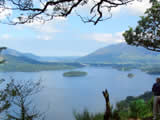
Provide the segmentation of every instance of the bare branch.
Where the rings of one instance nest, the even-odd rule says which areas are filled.
[[[0,1],[0,12],[2,8],[4,10],[9,10],[13,13],[6,15],[6,19],[0,21],[3,23],[12,24],[12,25],[30,23],[36,21],[43,21],[43,22],[54,19],[56,17],[66,17],[72,13],[74,9],[79,7],[80,6],[88,5],[88,4],[92,3],[91,6],[90,13],[88,18],[83,21],[88,22],[93,22],[95,25],[100,21],[106,20],[105,16],[107,12],[108,13],[110,17],[107,17],[108,20],[111,16],[111,13],[110,13],[113,7],[114,8],[127,4],[135,0],[95,0],[97,1],[91,0],[2,0],[4,1]],[[81,17],[79,18],[83,18],[85,17]]]

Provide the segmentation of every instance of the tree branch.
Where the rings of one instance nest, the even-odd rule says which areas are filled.
[[[93,2],[93,4],[91,4],[90,14],[88,18],[88,19],[83,20],[86,22],[93,22],[95,25],[100,21],[106,20],[103,9],[107,9],[106,13],[107,12],[108,12],[110,16],[106,18],[108,19],[112,16],[110,14],[111,9],[120,6],[125,5],[135,0],[96,0],[98,1],[90,0],[47,0],[43,2],[43,0],[37,0],[37,2],[34,1],[36,0],[9,0],[6,2],[1,2],[0,4],[0,8],[4,9],[5,10],[11,10],[12,12],[12,14],[10,15],[6,15],[6,19],[5,20],[1,20],[2,23],[6,23],[15,25],[18,24],[23,24],[33,22],[36,20],[39,20],[46,21],[54,19],[56,17],[66,17],[72,13],[73,9],[77,8],[77,7],[89,4],[89,2]],[[13,21],[15,20],[15,17],[17,21]],[[83,18],[82,16],[81,19]]]

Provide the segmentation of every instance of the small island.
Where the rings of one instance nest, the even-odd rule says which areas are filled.
[[[62,75],[65,77],[75,77],[86,76],[87,74],[87,72],[79,71],[68,71],[70,72],[66,72]]]
[[[128,78],[133,78],[134,76],[134,74],[130,73],[128,73]]]

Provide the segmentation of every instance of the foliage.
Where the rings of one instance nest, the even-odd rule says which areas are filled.
[[[0,91],[0,106],[1,104],[0,111],[2,117],[3,115],[3,119],[6,120],[31,120],[38,119],[40,120],[44,118],[43,114],[38,111],[35,106],[34,106],[32,97],[41,90],[40,83],[40,81],[36,82],[27,81],[23,81],[23,83],[17,82],[13,79],[8,83],[7,83],[5,88]]]
[[[104,116],[104,114],[102,113],[92,114],[88,112],[89,111],[85,109],[82,113],[80,113],[74,112],[74,116],[76,120],[103,120]]]
[[[1,0],[0,3],[0,11],[2,12],[6,12],[6,10],[8,14],[6,14],[6,19],[2,19],[2,21],[0,22],[11,24],[18,24],[31,23],[35,21],[43,22],[46,21],[54,19],[56,17],[66,17],[69,15],[77,8],[83,9],[82,7],[86,5],[89,5],[87,6],[89,9],[89,17],[82,17],[77,13],[84,22],[92,22],[95,24],[99,23],[98,22],[111,17],[111,13],[110,12],[112,9],[113,8],[128,4],[134,0],[88,0]],[[106,13],[108,13],[108,17],[107,15],[105,19],[104,17]]]
[[[34,83],[30,81],[26,81],[22,83],[17,83],[13,80],[12,79],[10,83],[9,83],[4,91],[8,93],[11,100],[10,102],[12,106],[16,108],[16,112],[14,114],[13,109],[13,108],[8,109],[6,113],[7,113],[7,119],[11,120],[13,119],[22,120],[26,120],[30,119],[32,120],[36,118],[39,118],[40,113],[36,110],[32,103],[31,96],[32,96],[38,92],[39,92],[40,88],[40,82]]]
[[[138,100],[131,102],[129,106],[129,117],[134,118],[141,118],[142,119],[150,116],[151,114],[152,116],[152,108],[149,106],[151,106],[149,102],[147,105],[143,99],[138,99]]]
[[[160,52],[160,2],[159,4],[158,0],[152,0],[152,7],[147,10],[146,10],[145,14],[146,15],[141,17],[141,20],[138,21],[138,24],[136,28],[135,29],[131,28],[128,29],[130,30],[125,31],[125,33],[123,35],[126,41],[129,45],[142,46],[147,49],[150,50]]]
[[[4,90],[0,90],[0,113],[4,112],[4,111],[10,107],[11,105],[9,101],[8,95],[5,91],[4,93]],[[1,84],[4,80],[5,79],[1,79]]]
[[[129,118],[140,118],[142,119],[147,118],[152,116],[152,111],[153,101],[152,94],[153,96],[152,92],[145,92],[144,94],[136,97],[130,96],[129,95],[126,99],[121,101],[116,104],[116,108],[112,111],[114,112],[115,111],[117,112],[119,117],[120,117],[120,120],[127,120]]]
[[[139,119],[137,118],[142,119],[151,118],[153,116],[152,113],[153,100],[152,93],[150,92],[145,92],[144,94],[136,97],[130,96],[129,96],[124,100],[121,101],[117,103],[115,108],[113,109],[112,110],[111,116],[111,120],[128,120],[130,118]],[[85,110],[81,113],[74,113],[75,119],[78,120],[103,120],[104,113],[92,114],[90,113],[86,110]]]

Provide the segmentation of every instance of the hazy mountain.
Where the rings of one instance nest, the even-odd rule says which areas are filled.
[[[88,63],[88,62],[91,63],[159,63],[160,61],[160,53],[147,50],[145,48],[132,46],[128,45],[124,43],[120,43],[122,44],[116,44],[108,46],[107,47],[101,48],[90,54],[86,56],[80,58],[78,61]]]
[[[9,49],[7,49],[3,51],[2,50],[2,55],[8,55],[21,57],[25,57],[30,58],[34,60],[46,62],[73,62],[80,57],[76,56],[70,56],[62,57],[64,56],[60,57],[56,57],[44,56],[38,56],[31,53],[24,53],[17,51],[13,49],[7,48]]]
[[[28,72],[35,72],[40,71],[53,70],[70,69],[77,68],[85,66],[79,63],[72,63],[66,62],[68,63],[58,62],[41,62],[24,56],[18,56],[8,55],[4,55],[4,57],[6,61],[4,64],[0,64],[0,71],[15,72],[15,71]]]
[[[37,71],[54,70],[66,69],[70,69],[82,67],[85,66],[79,63],[71,62],[68,61],[73,59],[69,57],[67,58],[66,59],[68,60],[67,62],[62,62],[62,59],[65,61],[65,58],[62,57],[61,59],[57,59],[57,57],[43,57],[37,56],[33,54],[29,53],[22,53],[12,49],[6,49],[8,50],[4,50],[2,53],[3,56],[6,61],[4,64],[0,64],[0,71],[11,71],[16,72],[14,71],[30,72]],[[55,62],[48,62],[48,60],[53,61]]]
[[[79,58],[81,57],[77,56],[69,56],[55,57],[51,57],[47,56],[49,57],[44,56],[46,57],[41,57],[37,60],[41,61],[54,62],[74,62]]]
[[[7,49],[2,51],[2,55],[6,55],[19,56],[23,56],[23,54],[22,53],[12,49],[8,48]]]

